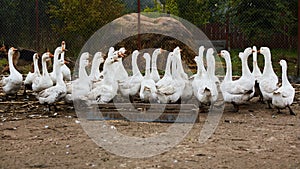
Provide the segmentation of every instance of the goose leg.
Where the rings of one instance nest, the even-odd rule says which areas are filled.
[[[297,116],[296,115],[292,110],[288,104],[287,108],[288,107],[290,112],[290,116],[291,115]]]
[[[278,114],[282,114],[282,113],[279,108],[277,108],[277,112]]]
[[[272,109],[271,105],[271,101],[269,100],[267,101],[268,107],[267,109]]]
[[[232,102],[233,106],[234,106],[234,110],[235,112],[239,112],[239,105],[235,104],[237,103]]]
[[[27,85],[25,85],[23,95],[24,97],[26,95]]]

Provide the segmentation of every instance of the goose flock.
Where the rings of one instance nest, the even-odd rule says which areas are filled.
[[[8,52],[9,71],[10,73],[8,77],[3,77],[0,83],[6,95],[16,95],[23,84],[25,88],[24,94],[26,94],[26,90],[31,90],[35,93],[39,103],[43,104],[52,105],[63,98],[67,103],[76,100],[90,101],[104,104],[110,102],[119,94],[125,97],[129,97],[131,102],[136,95],[144,102],[159,103],[167,104],[187,101],[194,97],[200,104],[214,105],[221,94],[225,102],[233,104],[235,111],[239,111],[239,105],[244,104],[257,95],[254,95],[259,92],[260,99],[268,103],[269,108],[272,104],[280,113],[280,109],[288,108],[291,115],[296,115],[292,110],[290,106],[293,102],[295,94],[295,90],[288,80],[287,75],[287,62],[281,59],[280,64],[282,68],[282,83],[280,87],[278,84],[278,78],[272,67],[271,54],[269,47],[261,47],[259,51],[255,46],[247,48],[238,54],[242,64],[242,76],[238,79],[233,81],[232,74],[232,68],[230,52],[226,50],[222,50],[218,55],[224,58],[226,66],[226,73],[222,82],[215,74],[215,51],[211,48],[206,50],[204,46],[200,46],[198,56],[193,57],[197,67],[197,73],[189,77],[183,68],[181,54],[181,50],[178,46],[172,51],[168,53],[164,74],[160,75],[157,68],[157,59],[162,53],[163,49],[156,49],[152,54],[146,53],[142,55],[145,60],[145,75],[142,74],[137,64],[137,59],[140,54],[138,50],[133,51],[132,56],[132,75],[129,75],[124,66],[122,60],[126,55],[126,49],[121,47],[118,51],[112,47],[109,49],[106,60],[101,52],[96,52],[93,57],[91,64],[89,63],[91,54],[87,52],[82,53],[79,60],[79,75],[77,79],[71,81],[71,71],[66,65],[64,59],[67,44],[63,41],[61,45],[56,48],[53,55],[49,52],[42,54],[42,74],[40,71],[38,65],[39,54],[33,54],[34,71],[28,73],[24,81],[22,76],[14,67],[12,58],[17,49],[11,47]],[[257,55],[261,53],[264,57],[264,66],[262,74],[257,63]],[[48,73],[47,66],[47,61],[53,58],[53,68],[52,72]],[[248,64],[248,58],[252,55],[253,59],[253,69],[251,73]],[[100,72],[100,64],[103,64],[103,70]],[[86,69],[91,65],[90,73]],[[206,64],[204,62],[204,54],[205,56]]]

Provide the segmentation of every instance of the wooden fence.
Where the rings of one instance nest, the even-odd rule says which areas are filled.
[[[231,28],[229,31],[229,28],[225,25],[227,24],[217,23],[210,23],[205,25],[200,28],[206,35],[210,40],[226,40],[226,48],[246,48],[246,47],[254,45],[250,43],[240,29],[236,28]],[[289,36],[282,33],[278,33],[271,36],[270,36],[269,40],[265,41],[259,41],[255,42],[255,45],[260,46],[267,46],[271,48],[292,49],[297,49],[297,36]],[[282,29],[286,32],[287,32],[288,28],[286,27]]]

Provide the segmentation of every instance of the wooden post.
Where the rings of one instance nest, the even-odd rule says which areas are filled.
[[[300,17],[300,0],[298,0],[298,33],[297,31],[298,37],[298,41],[297,45],[298,43],[297,48],[298,52],[297,67],[297,76],[300,77],[300,19],[299,21]]]
[[[141,7],[140,0],[138,0],[138,50],[142,49],[141,48],[141,44],[140,29],[140,17]]]
[[[36,22],[36,36],[35,34],[36,38],[36,46],[35,44],[36,50],[39,50],[39,17],[38,4],[38,0],[36,0],[35,4],[35,8]]]

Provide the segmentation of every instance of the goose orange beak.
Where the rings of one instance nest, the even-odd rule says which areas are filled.
[[[258,50],[257,53],[260,53],[260,50]]]
[[[49,52],[49,57],[52,58],[55,56],[53,54]]]

